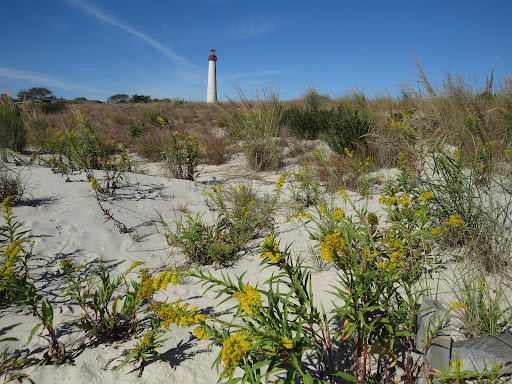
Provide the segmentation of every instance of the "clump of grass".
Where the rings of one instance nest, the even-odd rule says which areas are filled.
[[[228,148],[229,142],[227,138],[205,130],[198,137],[198,141],[203,149],[204,151],[204,159],[207,164],[215,165],[219,165],[223,164],[227,162],[229,158]]]
[[[490,335],[497,335],[501,333],[508,332],[512,329],[512,306],[505,292],[510,287],[505,283],[504,279],[497,274],[488,275],[485,271],[479,271],[470,265],[465,271],[457,271],[457,277],[454,277],[454,293],[457,301],[450,304],[455,316],[461,321],[461,332],[467,338],[475,338]]]
[[[22,151],[25,147],[27,141],[26,118],[26,107],[23,105],[17,105],[10,97],[0,97],[0,144],[16,152]]]
[[[22,197],[25,189],[25,184],[18,173],[15,172],[3,164],[0,164],[0,200],[4,201],[3,200],[10,196],[14,196],[15,201]]]
[[[486,170],[493,167],[488,163],[482,164],[479,158],[465,158],[469,167],[464,167],[465,159],[458,150],[453,153],[446,153],[434,154],[429,157],[431,168],[428,172],[421,173],[421,177],[415,181],[420,183],[427,189],[433,193],[432,207],[434,218],[440,227],[449,226],[439,241],[447,249],[455,247],[465,247],[467,259],[487,271],[495,271],[500,270],[506,265],[510,263],[510,238],[506,235],[507,228],[511,225],[510,214],[512,207],[512,201],[508,192],[507,182],[497,174]],[[454,223],[453,217],[459,217],[458,221]]]
[[[225,108],[225,112],[228,116],[231,128],[231,135],[244,140],[243,146],[249,167],[256,171],[274,171],[280,168],[283,158],[283,154],[279,144],[279,139],[282,110],[278,91],[274,92],[267,88],[263,90],[261,96],[257,88],[254,92],[254,100],[249,100],[239,86],[235,85],[237,91],[240,99],[238,103],[231,102],[236,105],[235,111],[231,112]]]
[[[176,229],[174,230],[164,223],[167,241],[172,245],[179,246],[182,252],[186,255],[189,262],[201,264],[226,264],[234,260],[235,256],[246,245],[248,241],[259,236],[263,231],[273,231],[273,217],[281,193],[284,176],[272,194],[259,197],[253,189],[244,185],[240,185],[236,188],[223,189],[220,184],[215,187],[211,187],[211,192],[205,192],[206,204],[214,216],[214,222],[210,225],[203,220],[203,213],[199,213],[194,216],[189,213],[185,216],[185,220],[175,221]]]

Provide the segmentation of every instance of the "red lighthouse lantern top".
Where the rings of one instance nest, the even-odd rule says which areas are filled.
[[[208,60],[211,61],[217,61],[217,58],[215,53],[215,49],[212,48],[210,51],[210,53],[208,57]]]

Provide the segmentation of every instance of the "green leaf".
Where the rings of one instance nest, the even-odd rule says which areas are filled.
[[[128,355],[127,356],[123,362],[118,366],[113,369],[113,371],[116,371],[120,369],[129,362],[129,361],[137,356],[137,353],[132,353]]]
[[[334,376],[343,378],[345,380],[352,382],[356,382],[356,381],[355,377],[351,374],[344,372],[327,372],[332,376]]]
[[[53,327],[53,310],[51,306],[51,305],[45,297],[42,302],[42,307],[41,309],[43,318],[47,327]]]
[[[114,319],[117,315],[118,310],[119,296],[117,296],[112,306],[112,312]]]
[[[41,323],[40,323],[36,325],[32,330],[27,341],[26,345],[28,345],[30,342],[34,334],[37,332],[41,325]]]

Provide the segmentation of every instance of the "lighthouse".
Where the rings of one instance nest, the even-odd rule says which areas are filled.
[[[215,103],[217,100],[216,74],[216,64],[217,58],[215,53],[215,49],[212,48],[208,57],[209,63],[208,78],[207,99],[207,103]]]

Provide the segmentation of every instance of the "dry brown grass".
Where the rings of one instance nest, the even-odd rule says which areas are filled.
[[[371,119],[372,129],[366,140],[366,145],[361,147],[360,157],[370,156],[383,167],[393,167],[397,165],[399,152],[407,152],[419,143],[434,148],[449,144],[469,153],[477,151],[480,143],[496,141],[495,148],[502,149],[509,148],[512,138],[512,76],[497,84],[492,73],[483,85],[468,83],[462,76],[448,74],[443,82],[437,86],[430,83],[426,74],[418,60],[418,88],[405,84],[401,95],[397,97],[384,93],[370,99],[360,91],[354,91],[336,99],[320,94],[307,94],[302,98],[290,100],[281,100],[273,107],[276,113],[267,113],[272,119],[272,134],[264,134],[265,129],[254,129],[255,121],[265,125],[260,112],[273,102],[264,98],[251,100],[241,93],[241,101],[231,101],[214,105],[201,102],[157,102],[145,104],[112,104],[85,102],[68,105],[65,110],[53,115],[36,115],[28,119],[33,121],[32,136],[38,138],[44,137],[44,126],[56,131],[62,129],[73,115],[71,110],[81,108],[99,137],[104,140],[114,140],[125,145],[128,149],[154,160],[160,158],[160,152],[168,145],[170,132],[185,131],[191,134],[198,134],[198,140],[205,150],[205,161],[210,164],[221,164],[227,160],[236,140],[246,140],[245,148],[253,148],[248,144],[268,135],[268,147],[275,151],[257,153],[255,169],[259,169],[259,163],[266,164],[270,158],[286,152],[288,157],[295,157],[304,152],[298,140],[292,136],[293,129],[279,125],[278,118],[281,110],[292,108],[310,109],[316,107],[328,110],[336,109],[340,103],[362,111]],[[413,134],[399,129],[391,124],[391,119],[400,116],[404,111],[411,116],[409,124]],[[158,122],[159,115],[169,123],[167,128]],[[500,154],[495,153],[499,161]]]

